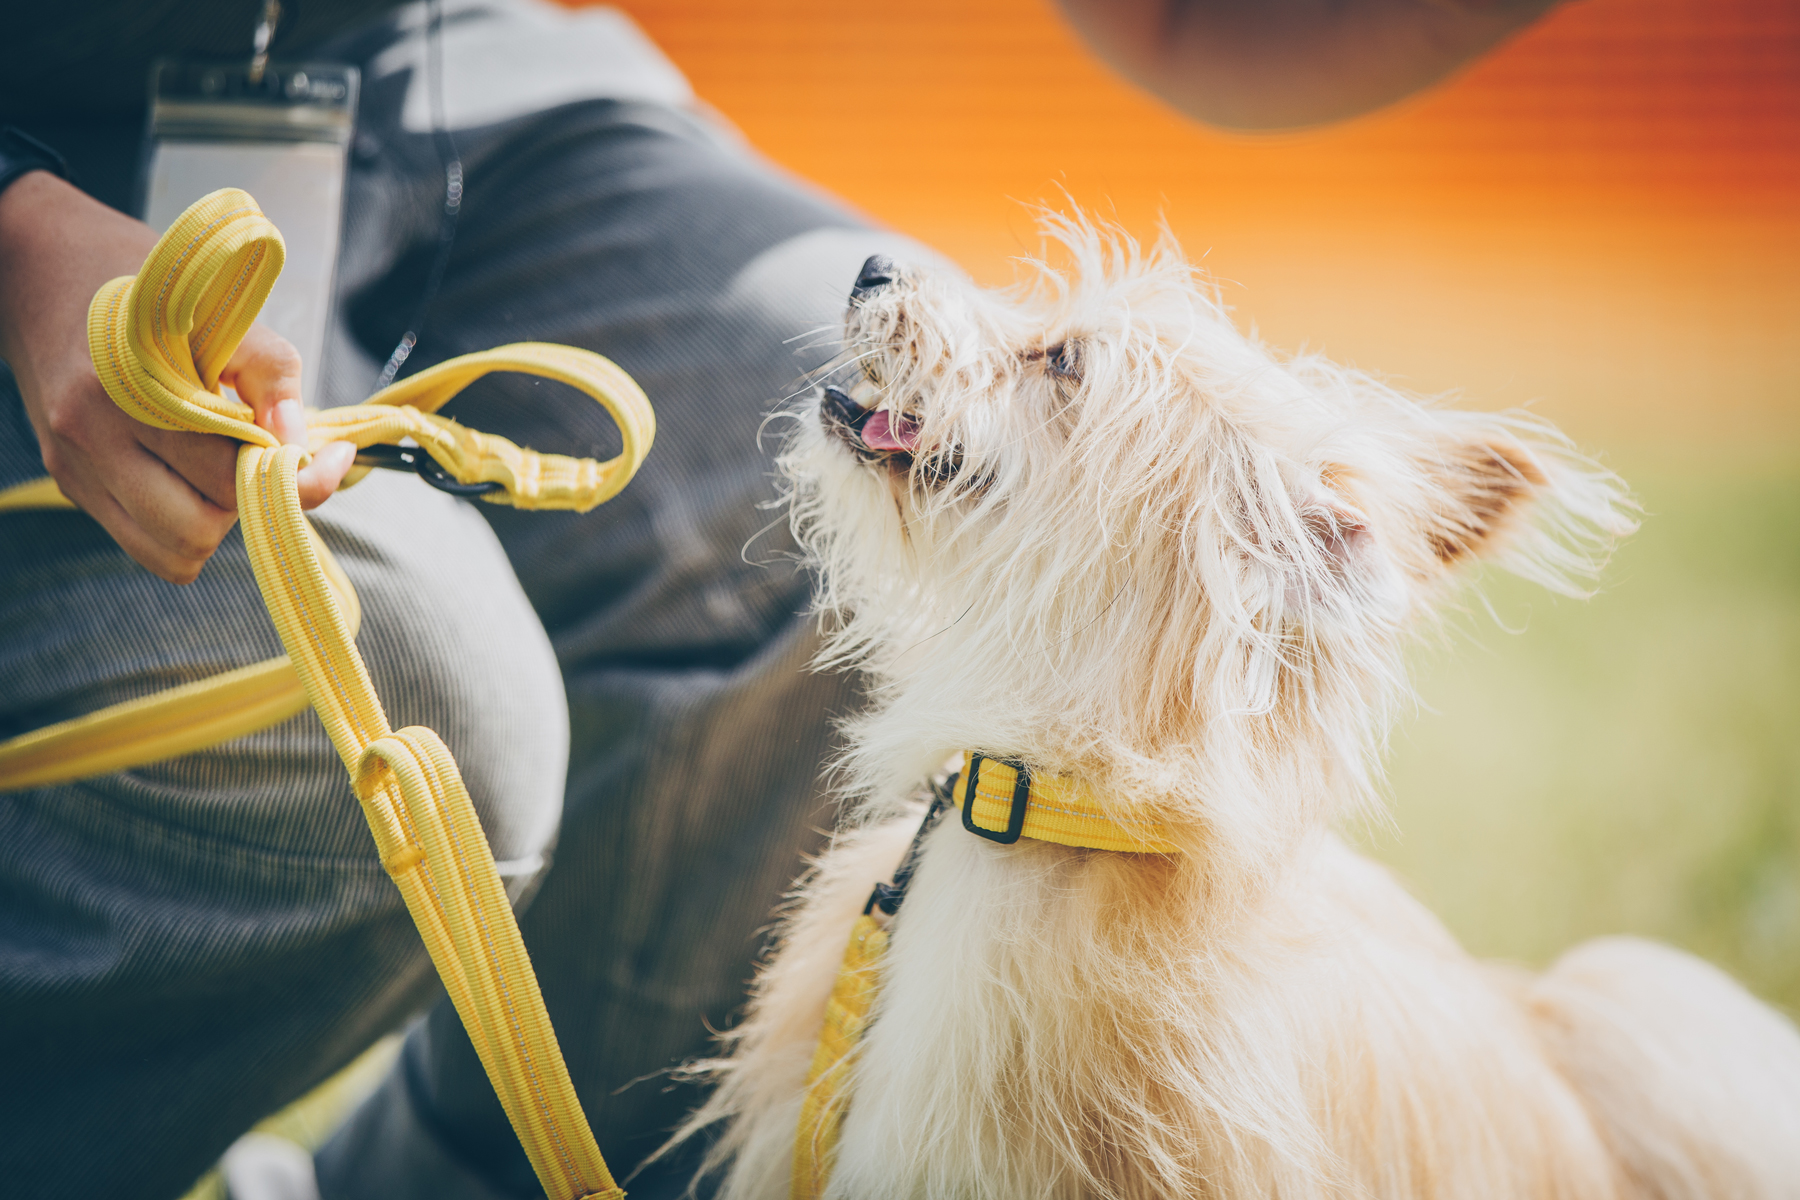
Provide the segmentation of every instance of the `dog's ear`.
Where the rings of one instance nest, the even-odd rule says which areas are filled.
[[[1297,466],[1284,470],[1273,457],[1248,450],[1235,473],[1234,522],[1225,559],[1260,568],[1237,576],[1228,586],[1222,578],[1207,581],[1215,595],[1233,595],[1226,607],[1267,630],[1285,622],[1354,621],[1371,585],[1388,572],[1370,519],[1355,500],[1355,490],[1345,487],[1345,468],[1326,464],[1316,473]],[[1281,647],[1272,641],[1267,648],[1279,656]]]
[[[1354,505],[1344,492],[1341,482],[1342,468],[1328,466],[1321,471],[1321,487],[1308,489],[1296,504],[1298,516],[1318,552],[1339,572],[1348,571],[1373,550],[1373,538],[1366,518]]]
[[[1440,568],[1454,568],[1499,550],[1510,532],[1524,519],[1534,499],[1547,482],[1546,473],[1525,446],[1492,430],[1472,431],[1470,436],[1447,435],[1427,451],[1423,464],[1428,486],[1423,533],[1430,556]]]
[[[1384,595],[1381,583],[1388,571],[1368,517],[1357,507],[1343,487],[1338,473],[1329,467],[1321,472],[1320,484],[1305,486],[1294,499],[1297,522],[1308,544],[1289,557],[1286,566],[1286,613],[1312,624],[1324,619],[1347,619]]]

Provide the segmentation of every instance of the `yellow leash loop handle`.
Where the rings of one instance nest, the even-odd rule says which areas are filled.
[[[340,439],[362,448],[412,438],[461,483],[499,483],[502,489],[482,498],[523,508],[588,510],[616,494],[639,468],[655,437],[655,416],[642,392],[625,372],[601,356],[578,348],[542,343],[518,343],[451,359],[383,389],[364,404],[308,413],[309,450]],[[121,408],[145,423],[169,429],[220,434],[260,447],[275,447],[279,439],[254,423],[250,407],[219,392],[219,376],[254,319],[285,259],[283,239],[246,192],[225,188],[194,203],[165,233],[136,277],[115,278],[97,292],[89,314],[89,344],[101,383]],[[436,410],[475,380],[494,371],[519,371],[569,384],[607,407],[622,434],[623,452],[607,462],[534,452],[436,415]]]
[[[429,729],[392,730],[353,639],[354,628],[299,504],[296,474],[308,451],[284,445],[251,422],[249,409],[218,394],[217,377],[254,317],[283,259],[280,237],[247,194],[229,188],[198,201],[166,232],[136,278],[111,281],[97,294],[90,313],[90,342],[102,382],[119,406],[151,425],[238,437],[237,494],[240,521],[255,577],[295,671],[349,772],[385,867],[394,878],[550,1200],[623,1197],[598,1149],[563,1061],[489,847],[450,753]],[[446,469],[507,484],[506,500],[527,507],[589,508],[622,488],[648,448],[655,428],[643,395],[613,364],[578,349],[526,345],[447,362],[389,390],[375,403],[321,415],[330,433],[367,446],[403,431],[433,450],[444,447]],[[625,453],[607,465],[533,454],[404,404],[409,396],[435,409],[471,379],[497,369],[526,370],[570,382],[609,407],[624,433]]]
[[[379,443],[393,444],[409,436],[461,484],[498,483],[503,489],[480,498],[521,508],[586,511],[614,496],[637,471],[654,438],[654,413],[636,384],[623,370],[597,354],[567,346],[539,343],[518,343],[450,359],[386,388],[361,405],[309,413],[309,444],[314,450],[332,440],[349,440],[360,448]],[[497,371],[521,371],[574,386],[605,405],[622,433],[623,452],[607,462],[534,452],[436,415],[435,410],[481,376]]]
[[[89,346],[98,377],[114,402],[139,421],[159,428],[219,434],[260,446],[278,446],[278,438],[254,424],[249,406],[227,398],[219,390],[219,376],[251,325],[285,261],[285,244],[247,192],[224,188],[195,203],[163,235],[136,277],[119,277],[102,286],[89,308]]]

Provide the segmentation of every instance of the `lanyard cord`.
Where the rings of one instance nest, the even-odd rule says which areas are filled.
[[[381,370],[374,390],[378,391],[392,384],[419,341],[430,306],[438,291],[454,245],[463,194],[463,165],[453,136],[447,126],[443,93],[442,17],[441,0],[427,0],[426,53],[427,92],[431,115],[433,141],[444,176],[445,184],[437,247],[424,289],[411,321]]]

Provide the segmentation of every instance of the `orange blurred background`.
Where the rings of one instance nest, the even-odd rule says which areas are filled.
[[[1482,408],[1531,403],[1589,442],[1722,442],[1788,451],[1800,443],[1800,372],[1795,353],[1800,307],[1800,6],[1785,0],[1586,0],[1568,5],[1452,80],[1389,110],[1322,131],[1272,136],[1225,135],[1185,119],[1111,74],[1077,40],[1048,0],[919,0],[899,6],[805,0],[627,0],[625,6],[718,109],[774,160],[959,260],[985,283],[1011,280],[1014,256],[1039,247],[1026,202],[1064,203],[1061,192],[1148,238],[1165,217],[1192,257],[1205,258],[1241,319],[1279,346],[1319,348],[1426,392],[1460,387]]]

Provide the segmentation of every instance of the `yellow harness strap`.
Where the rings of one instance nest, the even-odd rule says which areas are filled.
[[[99,291],[90,310],[90,344],[99,377],[116,403],[139,420],[162,428],[217,433],[243,441],[236,464],[239,515],[254,574],[288,656],[17,738],[0,753],[0,787],[71,778],[191,750],[292,714],[294,683],[318,713],[350,775],[384,864],[396,883],[550,1200],[620,1197],[578,1102],[492,856],[451,754],[435,733],[422,727],[391,729],[353,640],[360,617],[354,595],[301,512],[295,475],[310,451],[286,445],[252,423],[250,408],[221,394],[218,376],[254,318],[284,260],[282,238],[246,193],[227,188],[198,201],[163,236],[136,277],[113,280]],[[342,438],[363,447],[411,436],[461,482],[498,481],[505,489],[484,498],[525,508],[587,509],[615,494],[636,471],[654,436],[654,417],[641,391],[620,369],[597,355],[567,347],[523,343],[451,360],[387,389],[363,405],[310,414],[311,445]],[[495,370],[522,371],[567,382],[606,406],[622,432],[624,453],[606,464],[534,453],[434,415],[433,411],[474,379]],[[108,741],[130,735],[139,744],[107,752]]]
[[[1024,837],[1074,847],[1119,852],[1181,854],[1160,822],[1104,812],[1084,785],[1070,778],[1032,774],[1023,765],[966,751],[950,801],[961,810],[964,828],[986,839],[1008,845]],[[826,1008],[825,1019],[806,1080],[792,1160],[790,1200],[817,1200],[825,1194],[850,1097],[849,1090],[856,1051],[878,991],[882,957],[888,946],[888,931],[867,911],[857,921]]]
[[[848,1106],[847,1078],[878,987],[880,964],[889,936],[872,915],[864,914],[857,920],[826,1007],[825,1019],[807,1076],[793,1154],[791,1196],[795,1200],[819,1200],[830,1178],[842,1121]]]

